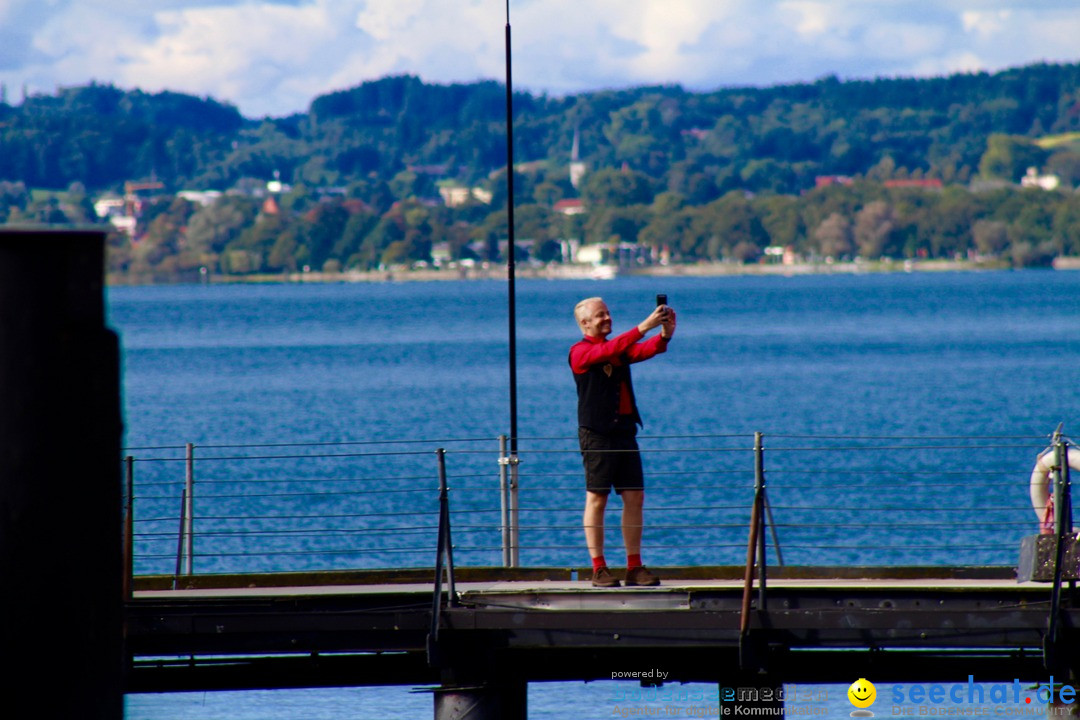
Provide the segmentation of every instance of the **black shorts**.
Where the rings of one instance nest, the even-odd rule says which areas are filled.
[[[605,495],[609,494],[613,487],[618,495],[624,490],[643,490],[644,484],[642,464],[634,433],[609,434],[601,434],[579,426],[579,440],[586,477],[586,490]]]

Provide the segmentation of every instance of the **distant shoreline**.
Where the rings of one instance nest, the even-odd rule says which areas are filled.
[[[897,260],[893,261],[869,261],[802,263],[789,265],[771,264],[706,263],[646,266],[619,269],[614,271],[583,265],[556,265],[537,267],[522,264],[515,267],[515,279],[590,279],[597,280],[637,276],[660,277],[781,276],[915,272],[949,272],[1007,270],[1013,267],[1005,261],[935,260]],[[367,271],[270,273],[245,275],[212,275],[206,282],[211,284],[310,283],[419,282],[474,280],[506,280],[507,267],[498,263],[485,266]],[[105,278],[109,286],[198,283],[198,276],[180,277],[171,280],[157,277],[110,274]],[[1052,267],[1059,270],[1080,270],[1080,258],[1058,258]]]

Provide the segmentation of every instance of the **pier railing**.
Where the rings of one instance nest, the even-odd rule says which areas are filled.
[[[129,561],[135,575],[172,575],[430,567],[439,542],[440,514],[453,525],[453,561],[459,566],[585,567],[589,564],[582,533],[583,477],[576,437],[519,438],[517,457],[507,456],[506,443],[493,438],[238,445],[182,445],[127,449]],[[761,565],[1015,565],[1021,537],[1038,532],[1038,519],[1029,500],[1028,480],[1037,455],[1048,445],[1047,437],[940,437],[759,434],[751,435],[688,435],[639,437],[646,474],[644,557],[649,565],[741,565],[746,557],[749,520],[756,506],[760,535],[754,556]],[[610,501],[607,516],[607,557],[616,566],[622,547],[618,500]],[[440,505],[440,460],[446,469],[445,506]]]

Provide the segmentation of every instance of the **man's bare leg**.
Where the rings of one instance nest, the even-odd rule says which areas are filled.
[[[622,521],[622,534],[627,555],[640,555],[643,531],[643,512],[644,490],[624,490],[621,495],[623,504]]]
[[[587,491],[583,521],[585,536],[590,558],[597,558],[604,555],[604,514],[608,498],[607,494]]]
[[[627,572],[625,582],[627,586],[654,586],[660,584],[660,580],[643,566],[641,560],[641,547],[643,532],[643,514],[644,492],[640,490],[627,490],[622,493],[623,506],[622,531],[627,554]]]

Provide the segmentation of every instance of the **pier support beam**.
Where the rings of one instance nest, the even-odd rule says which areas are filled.
[[[441,686],[434,690],[434,720],[526,720],[528,682],[511,661],[498,649],[505,646],[505,637],[483,633],[469,640],[459,633],[444,631],[428,660],[434,659],[440,673]]]
[[[0,583],[0,645],[6,658],[4,716],[14,718],[42,716],[118,720],[122,717],[121,434],[118,344],[115,334],[106,329],[103,292],[104,231],[0,230]],[[49,687],[46,696],[27,690]]]
[[[527,683],[523,681],[502,682],[467,686],[444,685],[435,691],[434,702],[434,720],[527,720]]]

